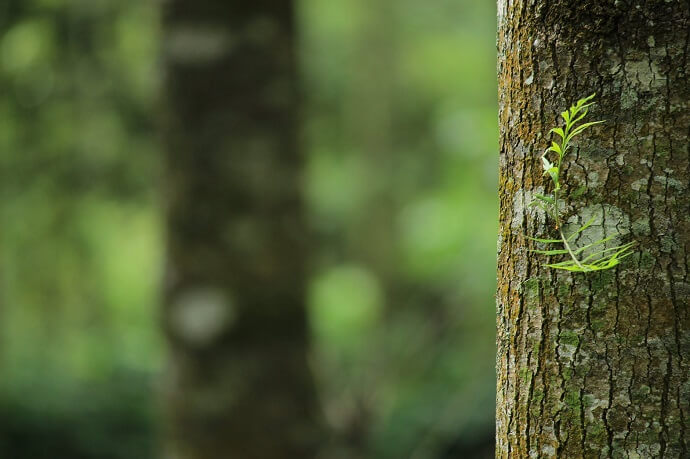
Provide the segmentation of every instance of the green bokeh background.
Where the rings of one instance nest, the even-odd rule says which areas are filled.
[[[494,410],[494,329],[495,245],[497,225],[497,135],[495,57],[495,4],[481,0],[439,0],[427,3],[409,0],[302,0],[298,2],[304,128],[301,137],[307,164],[304,182],[312,234],[312,271],[308,300],[314,339],[312,361],[325,418],[333,432],[323,457],[421,458],[462,457],[458,451],[474,451],[475,457],[491,457]],[[158,296],[164,259],[162,234],[161,158],[156,121],[159,115],[159,29],[157,3],[131,0],[11,0],[0,7],[0,255],[0,458],[155,458],[158,387],[165,354],[158,328]]]

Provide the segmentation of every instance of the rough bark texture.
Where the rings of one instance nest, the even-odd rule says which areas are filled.
[[[306,357],[308,329],[305,315],[306,241],[300,179],[302,163],[297,146],[297,117],[293,9],[291,1],[168,0],[163,7],[166,116],[164,135],[167,146],[167,191],[168,260],[164,316],[164,326],[171,351],[167,396],[169,424],[166,440],[172,457],[179,459],[244,458],[313,458],[319,433],[315,393]]]
[[[581,0],[499,0],[500,156],[500,219],[497,308],[497,457],[556,457],[669,458],[690,457],[690,271],[687,258],[690,241],[690,59],[690,4],[684,0]],[[565,161],[564,179],[569,191],[586,185],[585,194],[572,200],[564,215],[598,216],[597,234],[623,233],[623,239],[639,241],[636,253],[617,269],[591,274],[571,274],[546,268],[544,257],[526,251],[534,247],[524,236],[553,236],[553,225],[542,213],[528,206],[535,192],[543,192],[548,180],[543,177],[539,157],[549,143],[548,130],[558,123],[558,113],[576,100],[594,92],[599,95],[588,119],[606,119],[606,123],[586,132]]]

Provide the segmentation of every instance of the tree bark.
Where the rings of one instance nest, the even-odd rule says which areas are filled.
[[[690,241],[690,86],[689,82],[690,4],[675,0],[534,0],[530,1],[498,0],[498,25],[500,133],[500,216],[497,307],[497,457],[529,457],[690,458],[690,271],[687,258]],[[545,257],[527,251],[536,246],[524,236],[554,236],[553,222],[528,205],[536,192],[550,191],[538,158],[550,143],[549,129],[559,124],[558,114],[576,100],[595,92],[599,95],[587,118],[607,120],[583,134],[564,161],[563,181],[569,192],[585,185],[586,191],[564,210],[565,218],[596,216],[599,234],[619,233],[638,242],[635,254],[613,270],[575,275],[545,267]]]
[[[173,458],[185,459],[234,458],[307,458],[315,455],[319,429],[315,391],[307,362],[308,330],[305,314],[306,236],[301,187],[302,160],[297,145],[298,117],[293,2],[287,1],[168,0],[163,6],[164,56],[166,106],[164,131],[167,154],[167,202],[168,260],[165,290],[164,327],[170,349],[170,372],[167,402],[169,420],[166,441]]]

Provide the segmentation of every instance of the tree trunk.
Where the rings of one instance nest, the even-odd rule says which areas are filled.
[[[167,198],[168,261],[165,291],[164,326],[171,353],[167,403],[169,423],[166,441],[173,457],[183,459],[236,458],[313,458],[319,434],[315,392],[307,362],[308,330],[305,314],[306,236],[301,189],[302,159],[297,150],[297,96],[294,43],[293,2],[261,0],[250,2],[215,0],[194,1],[170,0],[165,3],[163,13],[166,112],[164,133],[167,147]]]
[[[690,86],[689,82],[690,4],[676,0],[583,0],[575,3],[562,0],[499,0],[500,156],[500,218],[497,307],[497,457],[533,457],[690,458],[690,285],[687,253],[690,243]],[[527,251],[536,246],[524,236],[554,236],[553,222],[528,205],[536,192],[550,191],[538,158],[550,143],[549,129],[558,124],[558,113],[577,100],[594,92],[599,95],[587,118],[607,121],[585,132],[565,159],[564,178],[568,192],[585,185],[585,194],[571,200],[564,217],[596,215],[600,234],[615,231],[637,241],[636,253],[614,269],[595,273],[570,273],[545,268],[546,258]]]

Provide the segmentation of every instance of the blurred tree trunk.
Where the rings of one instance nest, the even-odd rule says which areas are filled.
[[[391,0],[379,0],[373,3],[366,0],[357,0],[358,7],[367,12],[358,29],[353,51],[357,65],[352,69],[345,99],[345,128],[351,143],[365,166],[366,200],[359,213],[347,229],[346,239],[351,256],[371,269],[387,294],[396,287],[395,258],[394,218],[396,211],[394,184],[390,172],[395,166],[393,130],[397,56],[396,15],[396,3]],[[368,234],[364,239],[361,234]]]
[[[499,0],[500,156],[500,219],[497,308],[498,339],[497,457],[690,457],[690,285],[687,252],[690,242],[690,193],[690,118],[689,3],[672,0],[625,1],[591,0],[576,2],[537,0],[530,2]],[[529,206],[533,193],[545,185],[539,158],[549,142],[548,130],[557,123],[557,114],[577,99],[597,91],[598,95],[589,120],[604,119],[606,123],[586,132],[566,162],[565,181],[571,191],[583,185],[587,187],[583,196],[572,200],[568,214],[599,213],[607,226],[638,240],[637,253],[615,269],[599,273],[570,274],[545,268],[543,256],[527,252],[531,245],[524,236],[549,234],[553,226]]]
[[[306,250],[304,213],[301,192],[302,159],[297,148],[298,115],[294,41],[293,2],[264,0],[253,2],[210,0],[195,2],[168,0],[163,9],[166,114],[164,134],[167,147],[167,193],[168,264],[165,291],[164,325],[171,352],[168,397],[169,429],[166,440],[173,457],[183,459],[238,458],[313,458],[319,433],[315,390],[307,362],[308,328],[305,314]]]

